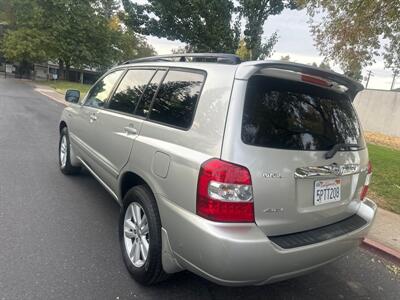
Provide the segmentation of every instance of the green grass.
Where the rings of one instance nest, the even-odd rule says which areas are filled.
[[[400,150],[397,150],[390,148],[373,144],[369,144],[368,147],[370,160],[371,160],[373,170],[372,179],[369,190],[368,196],[372,199],[377,201],[379,206],[383,208],[394,212],[400,214]]]
[[[65,94],[66,90],[71,89],[79,90],[81,92],[81,96],[82,96],[87,93],[87,92],[91,86],[91,85],[86,84],[82,84],[75,82],[66,81],[60,80],[56,80],[58,81],[46,81],[45,84],[53,88],[58,92]]]

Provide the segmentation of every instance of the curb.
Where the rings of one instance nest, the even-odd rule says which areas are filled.
[[[68,106],[65,102],[58,99],[57,98],[50,95],[45,92],[40,90],[36,88],[35,87],[35,91],[53,100],[54,101],[59,103],[65,106]]]
[[[384,254],[384,255],[389,257],[399,262],[400,262],[400,251],[393,249],[384,245],[380,243],[367,238],[364,238],[363,242],[362,242],[367,248],[371,248],[376,251]]]
[[[31,86],[34,90],[36,92],[47,97],[48,98],[65,106],[68,106],[68,104],[63,100],[57,98],[47,93],[46,92],[44,89],[42,89],[40,85],[37,85],[30,80],[28,82],[28,79],[25,83]],[[55,89],[48,87],[48,90],[52,92],[54,91],[56,93],[61,95],[63,95],[55,90]]]

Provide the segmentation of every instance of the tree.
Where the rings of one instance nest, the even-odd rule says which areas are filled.
[[[129,0],[122,0],[126,12],[124,23],[134,31],[141,34],[162,37],[172,40],[179,40],[190,45],[194,51],[203,52],[222,52],[235,53],[238,44],[240,33],[240,28],[238,20],[232,23],[231,21],[235,12],[233,2],[229,0],[209,0],[205,1],[195,0],[177,0],[173,1],[165,0],[149,0],[147,4],[140,4],[134,3]]]
[[[344,73],[345,75],[358,81],[361,81],[363,77],[362,74],[362,66],[360,62],[354,60],[354,61],[349,62],[344,64]]]
[[[36,6],[32,1],[26,0],[15,0],[11,1],[5,0],[0,0],[0,20],[1,24],[0,41],[0,56],[4,56],[0,60],[11,61],[19,61],[21,67],[20,72],[26,72],[30,69],[32,61],[41,61],[46,58],[46,46],[49,38],[40,30],[32,25],[40,17]],[[18,25],[22,23],[26,25],[20,29]]]
[[[318,65],[316,62],[314,62],[311,64],[313,67],[317,67],[327,70],[332,70],[328,61],[324,60]]]
[[[324,60],[320,63],[319,67],[323,69],[330,70],[332,70],[330,65],[328,61]]]
[[[50,28],[50,32],[52,39],[56,42],[51,44],[50,52],[51,56],[63,61],[67,69],[71,66],[82,69],[86,67],[100,67],[112,65],[113,59],[113,54],[114,50],[112,47],[114,36],[107,19],[98,14],[90,1],[57,1],[51,0],[46,1],[42,4],[45,11],[52,11],[51,16],[45,20],[43,25],[47,28]],[[65,10],[70,13],[64,14]]]
[[[359,80],[362,68],[372,64],[378,56],[383,55],[386,67],[390,68],[395,72],[400,71],[400,61],[399,56],[400,46],[400,1],[386,0],[375,1],[355,0],[351,1],[345,0],[332,1],[328,0],[299,0],[302,5],[306,7],[311,17],[311,29],[321,54],[339,64],[345,72]],[[315,18],[316,14],[322,18]]]
[[[194,52],[193,48],[191,46],[187,44],[188,45],[177,47],[179,48],[172,49],[172,54],[179,54],[190,53]]]
[[[179,40],[188,44],[193,51],[200,52],[222,52],[235,53],[239,45],[242,18],[246,21],[244,32],[244,41],[250,55],[250,59],[263,59],[271,54],[279,36],[275,33],[267,39],[263,39],[263,25],[269,16],[279,14],[285,8],[296,8],[295,0],[240,0],[236,1],[230,0],[149,0],[147,4],[141,4],[135,3],[131,0],[122,0],[126,13],[124,21],[133,31],[146,35],[152,35],[173,40]]]
[[[22,23],[28,25],[32,25],[38,17],[37,5],[36,5],[35,1],[25,0],[0,0],[0,23],[7,24],[10,29],[15,29],[17,25]]]
[[[119,41],[116,49],[118,49],[118,54],[115,58],[117,64],[118,63],[136,58],[152,56],[157,54],[153,47],[149,44],[145,38],[139,35],[135,34],[132,30],[128,29],[128,30],[121,32],[121,37],[118,39]]]
[[[257,56],[253,56],[255,60],[256,59],[260,59],[263,60],[272,55],[274,51],[273,50],[274,47],[278,40],[278,36],[277,32],[274,32],[265,42],[261,44],[260,53],[259,53],[257,58],[255,57]]]
[[[288,55],[284,56],[281,56],[280,60],[285,61],[290,61],[290,56]]]
[[[25,60],[32,63],[50,60],[58,61],[62,75],[64,68],[68,71],[71,66],[79,69],[94,68],[101,70],[121,61],[145,55],[153,55],[155,51],[144,38],[124,28],[118,16],[118,1],[106,0],[15,0],[9,1],[1,0],[0,5],[8,9],[0,16],[9,23],[9,29],[1,47],[6,57],[11,60]]]
[[[237,50],[236,51],[236,55],[238,55],[242,61],[246,61],[250,60],[250,52],[246,45],[246,43],[244,39],[241,39],[239,43],[239,46]]]
[[[8,24],[14,21],[12,19],[13,13],[12,9],[13,7],[11,1],[4,0],[0,0],[0,23],[6,23]]]
[[[110,19],[117,14],[120,8],[120,6],[119,1],[115,0],[100,0],[99,7],[100,5],[100,10],[103,15],[104,16],[108,19]]]
[[[3,40],[4,45],[1,49],[5,57],[9,61],[23,61],[32,62],[41,61],[45,60],[47,56],[45,51],[42,46],[43,44],[47,44],[48,42],[43,34],[39,31],[35,29],[23,28],[22,29],[8,33],[5,36]]]
[[[35,0],[31,1],[23,0],[13,0],[9,2],[12,7],[12,16],[7,18],[12,22],[10,26],[11,30],[7,33],[2,47],[6,57],[15,60],[28,60],[32,62],[39,62],[48,59],[59,59],[61,66],[65,65],[67,69],[72,65],[81,69],[86,65],[95,66],[109,64],[108,58],[111,35],[108,25],[107,20],[96,12],[96,1],[56,0]]]
[[[275,33],[268,39],[264,43],[262,39],[263,25],[269,16],[279,14],[286,8],[292,9],[296,7],[295,1],[289,0],[239,0],[239,9],[241,16],[245,17],[246,23],[244,33],[246,45],[250,53],[250,59],[256,60],[257,59],[263,59],[271,54],[273,48],[277,41],[277,34]]]

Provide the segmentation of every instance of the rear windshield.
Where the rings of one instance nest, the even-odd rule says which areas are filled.
[[[336,143],[357,144],[361,149],[365,146],[357,116],[351,103],[346,95],[304,83],[261,76],[254,76],[249,80],[246,95],[242,125],[242,139],[244,143],[257,146],[296,150],[330,150]]]

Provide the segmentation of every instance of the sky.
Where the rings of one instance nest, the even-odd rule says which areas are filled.
[[[279,15],[270,17],[264,25],[264,34],[267,39],[273,32],[277,31],[279,39],[274,49],[275,51],[270,59],[279,59],[283,56],[289,55],[291,60],[296,62],[309,64],[315,62],[319,63],[323,60],[314,44],[313,38],[310,32],[308,22],[308,17],[305,10],[300,11],[294,10],[286,10]],[[392,81],[392,74],[390,70],[384,69],[383,60],[378,58],[376,62],[372,66],[368,67],[363,70],[363,76],[367,76],[367,71],[372,71],[373,75],[370,79],[368,88],[377,89],[390,89]],[[178,41],[172,41],[165,39],[161,39],[154,37],[147,37],[149,42],[153,45],[158,54],[170,54],[172,49],[185,45]],[[400,88],[400,77],[395,85],[395,88]],[[340,68],[331,64],[334,70],[340,72]],[[365,87],[366,82],[364,79],[363,83]]]

